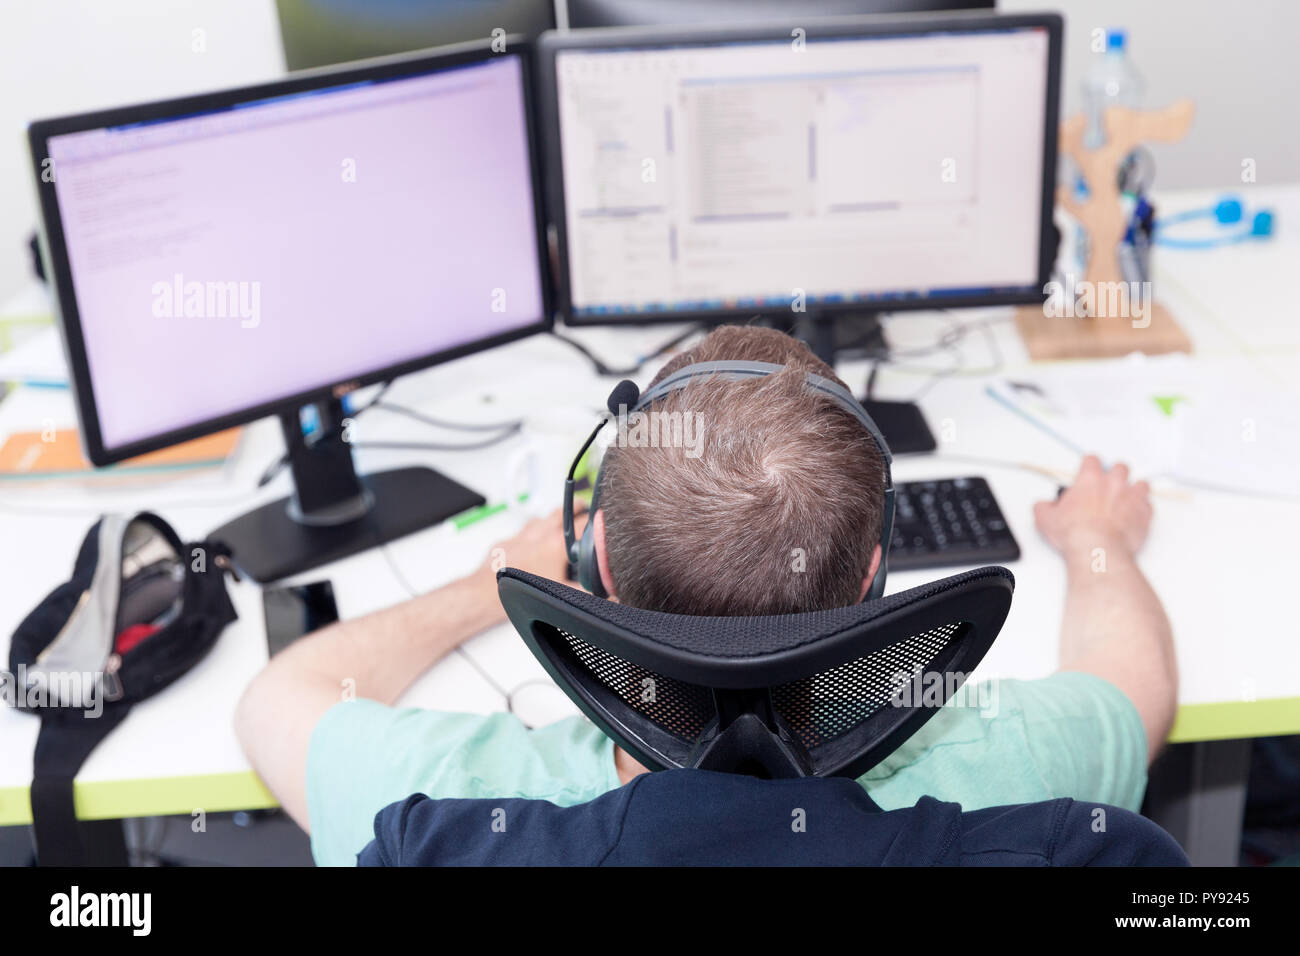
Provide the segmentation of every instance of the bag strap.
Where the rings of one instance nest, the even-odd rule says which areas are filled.
[[[30,799],[38,866],[120,866],[128,863],[121,820],[77,821],[74,799],[74,781],[77,773],[95,747],[125,718],[131,708],[128,702],[106,704],[100,716],[91,717],[80,711],[51,708],[41,713],[41,726],[34,754]]]

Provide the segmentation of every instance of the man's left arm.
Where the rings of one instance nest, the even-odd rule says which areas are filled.
[[[274,657],[248,687],[237,706],[235,730],[251,764],[284,809],[303,829],[309,829],[306,788],[307,757],[313,730],[326,712],[343,699],[346,687],[357,697],[392,705],[417,678],[464,641],[506,619],[498,598],[494,570],[487,563],[467,576],[427,594],[352,621],[339,622],[298,641]],[[559,512],[529,522],[518,535],[501,545],[508,564],[562,581],[567,561],[563,551]]]

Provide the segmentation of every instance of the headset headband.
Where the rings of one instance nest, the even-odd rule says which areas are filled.
[[[685,366],[657,383],[640,396],[632,411],[644,411],[649,405],[671,393],[684,388],[696,378],[715,376],[738,381],[764,377],[786,370],[791,367],[772,363],[742,360],[701,362]],[[870,433],[888,465],[892,463],[892,455],[886,441],[876,425],[859,401],[841,385],[815,373],[805,372],[805,382],[810,391],[828,399],[852,416]]]

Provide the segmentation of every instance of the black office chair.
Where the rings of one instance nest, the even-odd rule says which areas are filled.
[[[499,594],[511,622],[552,677],[593,721],[642,764],[652,770],[688,767],[774,778],[802,776],[860,776],[900,746],[937,711],[912,691],[917,673],[942,676],[945,702],[984,656],[1006,619],[1014,585],[1012,573],[1003,568],[986,566],[874,601],[821,612],[757,617],[692,617],[631,608],[510,568],[498,573]]]
[[[1106,807],[1106,833],[1091,825],[1097,806],[1065,799],[964,813],[958,807],[925,797],[913,808],[881,812],[856,783],[824,781],[827,808],[858,808],[840,819],[840,829],[817,840],[763,842],[776,836],[767,822],[720,843],[716,832],[735,821],[733,807],[772,808],[797,778],[858,777],[896,750],[948,701],[992,645],[1009,611],[1015,579],[1005,568],[985,566],[864,604],[812,613],[755,617],[693,617],[630,608],[512,568],[498,572],[499,593],[510,620],[546,670],[592,721],[649,770],[671,772],[657,785],[658,773],[582,806],[563,808],[538,800],[488,801],[530,824],[514,850],[507,841],[483,842],[482,851],[465,849],[455,862],[746,863],[829,862],[898,863],[909,847],[925,848],[928,862],[1139,865],[1186,863],[1176,843],[1153,823],[1121,808]],[[419,817],[442,833],[477,832],[480,801],[431,801]],[[958,847],[927,845],[936,827],[952,832]],[[672,774],[678,768],[725,772],[728,776]],[[592,849],[602,833],[616,833],[618,844]]]

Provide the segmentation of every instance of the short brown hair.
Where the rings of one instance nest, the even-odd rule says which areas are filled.
[[[609,570],[620,601],[634,606],[683,614],[732,616],[802,612],[856,603],[880,534],[885,480],[884,461],[873,440],[850,414],[804,386],[807,370],[839,382],[832,369],[798,341],[779,331],[759,327],[723,326],[668,363],[654,381],[692,363],[722,360],[751,360],[785,365],[791,370],[751,381],[704,378],[655,402],[652,412],[693,412],[703,431],[694,458],[682,447],[631,447],[630,442],[609,447],[602,468],[601,508],[604,512]]]

